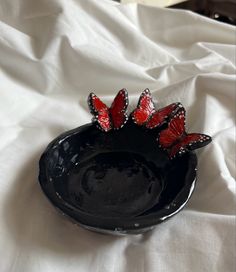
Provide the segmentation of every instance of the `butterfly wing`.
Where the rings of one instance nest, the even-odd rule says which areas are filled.
[[[111,130],[112,126],[110,116],[108,107],[93,93],[90,93],[89,97],[88,98],[88,103],[90,111],[94,116],[93,119],[93,121],[97,123],[98,127],[102,130],[106,132],[110,130]]]
[[[194,150],[203,147],[207,145],[212,141],[211,137],[205,134],[195,133],[189,133],[191,134],[186,134],[188,135],[184,138],[183,143],[189,150]]]
[[[123,89],[119,91],[114,100],[109,110],[112,120],[113,127],[114,129],[118,129],[124,126],[128,119],[127,111],[128,103],[128,94],[126,90],[124,89]]]
[[[154,104],[152,99],[151,94],[149,89],[147,89],[143,91],[139,99],[139,101],[136,109],[133,111],[132,116],[133,121],[138,125],[142,125],[146,123],[152,114],[155,110]]]
[[[185,112],[184,108],[182,108],[175,114],[168,124],[168,127],[160,132],[159,137],[159,146],[163,148],[163,149],[167,149],[171,147],[175,144],[179,142],[182,137],[186,134],[185,129]]]
[[[210,136],[203,134],[195,133],[191,133],[189,134],[188,134],[178,143],[171,148],[169,152],[169,156],[172,158],[174,158],[177,154],[181,154],[180,155],[184,153],[188,150],[193,150],[205,146],[211,142],[211,140],[212,140]]]
[[[153,114],[146,124],[146,127],[150,129],[151,129],[162,126],[167,120],[168,119],[172,116],[181,108],[183,108],[182,104],[180,103],[173,103],[169,105],[153,113]]]

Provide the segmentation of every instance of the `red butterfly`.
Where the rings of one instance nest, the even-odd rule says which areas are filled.
[[[128,103],[128,95],[127,90],[123,89],[118,92],[110,108],[107,107],[94,93],[90,93],[89,97],[88,98],[88,103],[90,110],[90,112],[94,115],[93,120],[93,121],[97,123],[98,127],[102,130],[106,132],[111,130],[112,129],[118,129],[124,126],[128,119],[127,111]]]
[[[204,146],[210,143],[211,141],[211,137],[207,135],[203,134],[193,133],[187,134],[185,130],[185,110],[181,108],[174,116],[170,121],[167,128],[161,131],[159,135],[159,146],[163,148],[168,150],[169,156],[170,158],[174,158],[176,155],[180,155],[184,153],[188,150],[193,150]]]
[[[136,109],[133,111],[132,116],[133,121],[138,125],[144,125],[148,128],[151,129],[162,126],[163,124],[167,122],[167,119],[175,113],[178,109],[184,107],[179,103],[173,103],[161,109],[155,111],[155,107],[149,89],[147,89],[143,91],[141,95]]]

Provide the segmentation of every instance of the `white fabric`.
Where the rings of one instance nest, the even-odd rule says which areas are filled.
[[[235,237],[235,92],[235,48],[236,34],[234,26],[218,23],[189,12],[130,5],[124,6],[108,0],[36,0],[19,0],[15,1],[1,0],[0,11],[0,214],[0,272],[85,272],[89,271],[106,272],[193,272],[208,271],[235,272]],[[157,226],[155,230],[144,235],[116,237],[93,233],[74,225],[59,214],[45,198],[37,182],[39,158],[49,141],[63,132],[89,122],[91,118],[86,103],[88,93],[93,90],[109,104],[117,91],[124,87],[129,90],[131,109],[134,108],[142,89],[150,88],[159,108],[177,100],[187,108],[187,131],[206,133],[213,136],[213,143],[197,152],[199,160],[197,186],[192,198],[184,210],[167,222]]]

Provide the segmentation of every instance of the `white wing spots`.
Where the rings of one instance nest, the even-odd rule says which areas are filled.
[[[184,118],[185,118],[185,111],[181,110],[182,111],[178,111],[175,115],[174,117],[177,118],[177,117],[181,119]]]
[[[142,95],[149,95],[150,97],[151,94],[149,89],[147,88],[143,91]]]

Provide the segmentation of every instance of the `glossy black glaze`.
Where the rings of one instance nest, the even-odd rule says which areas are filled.
[[[179,211],[185,205],[191,194],[195,184],[197,159],[193,152],[171,161],[164,151],[160,150],[156,141],[157,131],[147,131],[129,122],[121,130],[104,133],[91,124],[86,125],[65,133],[54,140],[47,148],[40,160],[40,168],[39,181],[44,192],[52,203],[64,213],[80,224],[92,230],[113,233],[141,233],[148,230],[158,223],[167,219]]]

